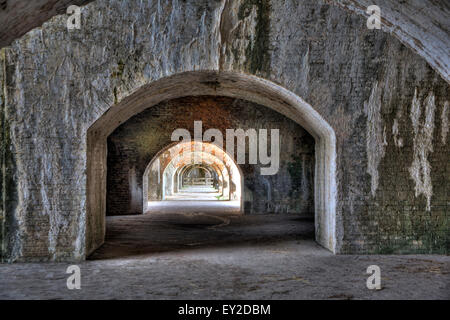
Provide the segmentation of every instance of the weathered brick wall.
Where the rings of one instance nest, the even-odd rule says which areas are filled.
[[[337,136],[339,196],[338,207],[338,228],[342,228],[341,253],[375,253],[448,252],[449,218],[449,142],[441,139],[448,117],[448,110],[444,106],[450,99],[449,85],[419,56],[385,33],[367,30],[361,18],[348,16],[330,6],[311,1],[301,3],[271,2],[272,17],[282,12],[290,11],[283,24],[271,25],[271,44],[277,39],[289,39],[270,48],[271,58],[270,79],[284,83],[318,109],[335,130]],[[414,129],[412,110],[414,93],[417,88],[420,99],[418,133]],[[426,209],[427,200],[419,190],[431,187],[430,210]],[[352,38],[351,45],[345,46],[336,30]],[[434,107],[428,109],[423,100],[431,94],[435,99]],[[287,73],[283,71],[301,66],[296,73]],[[397,146],[397,139],[403,139],[404,147]],[[427,131],[432,138],[425,143]],[[433,151],[421,153],[431,147]],[[413,139],[419,140],[415,147]],[[295,52],[303,52],[299,57]],[[300,29],[306,32],[295,32]],[[414,164],[417,158],[419,165]]]
[[[4,236],[8,260],[56,260],[79,259],[85,257],[87,161],[86,137],[88,129],[113,106],[146,85],[181,72],[200,70],[228,71],[258,76],[280,85],[308,102],[336,132],[337,197],[336,220],[337,252],[351,253],[406,252],[430,252],[443,253],[448,250],[449,218],[449,139],[442,138],[448,127],[449,85],[423,59],[386,32],[366,29],[366,20],[340,8],[334,7],[321,0],[291,1],[229,1],[226,7],[223,1],[200,0],[180,2],[97,0],[82,9],[83,25],[81,30],[69,32],[66,27],[67,16],[59,16],[12,43],[11,47],[2,50],[1,63],[6,71],[6,97],[2,113],[5,121],[2,145],[8,156],[7,174],[2,178],[9,200],[3,207],[7,230]]]
[[[368,195],[364,198],[358,200],[355,212],[360,212],[351,219],[347,218],[347,225],[345,237],[349,239],[348,252],[362,251],[385,254],[392,253],[448,253],[450,241],[450,191],[450,147],[447,140],[449,88],[430,68],[424,66],[420,76],[413,74],[420,64],[396,70],[384,70],[391,74],[383,75],[385,83],[381,90],[372,90],[372,96],[380,102],[378,132],[380,140],[372,138],[379,144],[377,150],[372,150],[373,156],[379,160],[377,171],[370,170],[369,174],[377,172],[378,178],[376,190],[370,185],[366,187]],[[405,59],[414,62],[415,58],[402,48],[396,46],[388,50],[396,49]],[[393,94],[391,90],[396,90],[400,86],[412,89]],[[366,142],[374,132],[366,132]],[[407,75],[404,79],[398,79],[399,73]],[[355,210],[355,203],[350,204]],[[365,249],[361,250],[363,244]]]
[[[360,98],[364,100],[361,109],[352,108],[354,115],[350,123],[345,126],[345,130],[339,130],[341,154],[338,164],[342,175],[342,192],[339,203],[342,208],[343,227],[346,231],[343,238],[343,252],[380,253],[447,253],[449,246],[449,181],[450,177],[449,164],[450,149],[447,139],[442,139],[448,122],[448,110],[445,106],[450,99],[449,85],[417,56],[397,42],[384,39],[378,43],[379,48],[373,58],[374,66],[368,69],[375,74],[374,81],[370,87],[362,88]],[[396,58],[381,58],[380,55]],[[350,144],[352,152],[347,151]],[[356,178],[365,176],[365,180]]]
[[[194,139],[194,121],[202,121],[204,131],[212,128],[221,130],[224,138],[223,145],[226,151],[226,129],[255,129],[258,133],[260,129],[267,129],[270,138],[270,129],[280,129],[280,170],[275,176],[260,176],[260,165],[240,165],[244,175],[245,212],[257,214],[262,213],[294,213],[313,214],[314,210],[313,190],[314,156],[314,140],[306,131],[293,121],[270,109],[247,101],[223,97],[186,97],[165,102],[137,115],[116,129],[108,140],[107,215],[142,214],[142,180],[145,169],[159,151],[172,143],[171,136],[174,130],[181,128],[189,130]],[[246,157],[248,161],[248,147]]]
[[[4,238],[5,217],[4,198],[5,193],[4,191],[5,183],[4,181],[5,177],[3,172],[6,168],[5,159],[6,143],[5,138],[5,134],[7,131],[5,125],[5,98],[4,94],[5,86],[5,69],[4,71],[5,64],[5,60],[4,58],[0,60],[1,64],[0,65],[0,121],[1,125],[0,140],[0,201],[0,262],[4,261],[3,260],[3,256],[5,251]],[[4,54],[4,52],[0,52],[0,54]]]

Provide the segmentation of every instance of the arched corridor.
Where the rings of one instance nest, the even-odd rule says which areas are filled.
[[[117,251],[113,247],[124,248],[120,241],[126,241],[129,252],[151,252],[158,247],[171,246],[177,233],[176,242],[180,245],[193,242],[201,245],[205,243],[218,245],[229,242],[222,232],[230,235],[233,242],[247,241],[256,238],[271,241],[292,237],[296,234],[297,238],[314,239],[314,192],[315,140],[305,129],[285,116],[262,105],[248,101],[224,96],[189,96],[164,101],[135,115],[118,127],[108,138],[107,210],[106,243],[91,258],[107,255]],[[274,224],[279,226],[269,232],[263,227],[256,235],[257,226]],[[181,224],[189,230],[200,230],[186,236],[179,228]],[[278,166],[272,174],[264,174],[268,168]],[[142,198],[140,207],[135,201]],[[117,236],[113,230],[122,230]],[[117,225],[121,220],[123,227]]]
[[[148,202],[175,199],[179,197],[189,200],[190,198],[185,194],[190,194],[215,193],[212,199],[219,200],[229,200],[241,202],[242,194],[242,176],[240,170],[237,165],[225,151],[214,144],[194,141],[195,142],[182,142],[164,149],[151,161],[144,172],[143,181],[143,186],[144,212],[146,212],[146,206]],[[193,196],[192,201],[200,198]]]
[[[449,39],[450,3],[446,0],[333,0],[167,0],[0,0],[0,263],[18,263],[0,267],[0,297],[68,298],[194,298],[269,299],[288,298],[351,299],[448,298],[449,200],[450,172],[450,60]],[[79,264],[84,288],[77,293],[64,281],[66,264]],[[366,270],[383,283],[372,288]]]
[[[203,131],[210,141],[215,138],[213,133],[223,139],[223,135],[208,129],[216,129],[227,134],[227,129],[239,129],[245,103],[256,104],[264,111],[255,112],[249,109],[246,113],[250,119],[246,126],[253,131],[257,125],[263,138],[259,140],[265,148],[258,146],[259,156],[263,156],[263,163],[244,165],[249,174],[242,175],[248,180],[244,184],[243,212],[247,214],[305,212],[314,215],[316,241],[334,252],[336,243],[335,208],[336,204],[335,171],[335,137],[332,129],[315,110],[297,96],[279,86],[256,77],[230,73],[200,72],[189,72],[164,79],[138,91],[130,98],[115,106],[92,126],[88,133],[88,218],[86,237],[90,254],[103,243],[105,234],[105,215],[143,214],[142,176],[148,164],[161,149],[169,144],[174,133],[179,129],[177,139],[184,135],[202,135]],[[285,139],[273,156],[279,155],[281,159],[272,162],[268,154],[268,136],[275,130],[286,130]],[[303,193],[297,178],[287,183],[286,176],[298,177],[301,167],[310,182],[305,184],[312,191]],[[235,145],[233,140],[233,154],[241,150],[241,156],[251,162],[249,155],[255,153]],[[278,187],[278,192],[272,192],[266,182],[269,177]],[[276,173],[265,177],[260,173],[272,171],[272,164],[278,166]],[[222,83],[220,87],[212,87],[207,84],[213,79]],[[271,193],[269,203],[261,189]],[[146,128],[148,135],[142,136],[141,128]],[[184,92],[189,92],[196,95],[186,97]],[[218,113],[211,106],[222,108]],[[244,102],[242,106],[232,100]],[[302,152],[310,156],[302,158]],[[197,112],[192,112],[192,107],[197,108]],[[137,148],[130,148],[130,144],[134,144]],[[269,122],[261,121],[264,116]],[[140,119],[141,115],[149,121]],[[217,116],[211,118],[211,112]],[[228,119],[235,119],[235,124]],[[175,108],[172,112],[166,109]],[[104,171],[105,166],[110,174]],[[271,126],[270,121],[275,121]]]
[[[242,189],[243,177],[238,166],[224,150],[213,144],[196,141],[191,142],[181,142],[165,148],[156,155],[146,168],[143,178],[143,213],[148,214],[156,212],[198,212],[204,211],[215,212],[233,212],[240,213],[242,209]]]

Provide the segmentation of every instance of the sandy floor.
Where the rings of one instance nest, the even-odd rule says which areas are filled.
[[[0,265],[0,299],[19,299],[23,298],[40,299],[450,299],[450,258],[446,256],[335,256],[312,241],[314,227],[311,218],[287,215],[243,216],[228,214],[199,213],[195,214],[165,213],[155,213],[144,216],[108,218],[106,243],[89,260],[80,264],[82,289],[73,291],[66,289],[67,276],[65,272],[69,264],[65,263]],[[366,289],[367,267],[374,264],[381,268],[382,290],[376,291]]]
[[[212,201],[216,201],[221,195],[218,191],[211,187],[199,186],[189,186],[191,187],[186,187],[182,189],[183,190],[171,196],[166,196],[166,200],[172,201],[185,200],[195,200]],[[162,202],[152,202],[157,205]]]
[[[179,198],[176,200],[164,201],[148,202],[148,210],[147,214],[160,213],[218,213],[216,212],[225,213],[240,213],[240,201],[212,201],[211,199],[195,200],[182,200]]]

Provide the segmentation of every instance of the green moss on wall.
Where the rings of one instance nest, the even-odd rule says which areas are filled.
[[[6,143],[5,135],[6,131],[5,124],[5,119],[4,115],[5,103],[5,51],[4,49],[0,51],[0,127],[0,150],[1,154],[0,167],[0,261],[4,262],[4,254],[5,250],[4,239],[5,217],[5,205],[4,171],[5,162],[4,161],[6,148],[5,141]]]
[[[5,48],[0,51],[0,173],[0,242],[1,246],[0,255],[0,261],[5,262],[11,261],[12,257],[10,239],[9,235],[14,234],[17,227],[17,222],[13,213],[18,203],[17,184],[15,178],[16,167],[14,155],[12,151],[12,146],[10,132],[10,128],[6,110],[7,84],[7,80],[15,68],[11,66],[6,67],[7,60]]]
[[[241,21],[249,16],[254,6],[256,6],[257,12],[257,17],[255,35],[254,41],[247,46],[246,51],[246,67],[251,74],[261,74],[268,75],[270,72],[269,38],[270,26],[270,0],[245,0],[239,9],[238,17]]]
[[[117,64],[117,68],[116,70],[112,72],[111,77],[116,78],[121,78],[124,72],[125,66],[124,62],[121,59]]]
[[[301,158],[298,156],[294,156],[293,161],[288,164],[288,171],[290,175],[291,179],[291,185],[290,196],[294,196],[301,192],[301,184],[303,168]]]

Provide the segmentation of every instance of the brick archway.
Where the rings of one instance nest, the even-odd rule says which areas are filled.
[[[163,175],[169,165],[174,165],[177,172],[181,169],[182,173],[188,166],[184,165],[195,159],[195,153],[194,149],[199,148],[198,154],[200,155],[203,162],[200,166],[208,165],[219,174],[226,185],[223,188],[222,193],[227,193],[226,200],[239,200],[242,214],[244,195],[243,197],[244,176],[242,171],[238,164],[220,147],[212,143],[192,141],[193,142],[185,142],[173,143],[159,151],[147,166],[143,176],[143,208],[142,213],[146,214],[149,197],[149,179],[151,175],[156,176],[153,180],[155,184],[158,184],[158,180],[163,179],[159,174]],[[162,189],[158,195],[154,195],[152,201],[159,201],[164,200],[163,191]],[[231,183],[237,186],[236,190],[231,190]],[[158,173],[151,173],[157,168]]]
[[[268,107],[284,115],[299,124],[309,132],[316,140],[315,189],[315,208],[316,242],[336,253],[337,231],[336,233],[336,140],[334,130],[312,107],[295,94],[272,82],[253,76],[230,72],[202,71],[195,71],[173,75],[143,86],[134,93],[109,109],[89,128],[87,136],[87,198],[86,235],[86,256],[103,244],[105,232],[107,138],[116,128],[134,115],[162,101],[182,97],[188,93],[193,96],[199,95],[226,96],[251,101]]]

